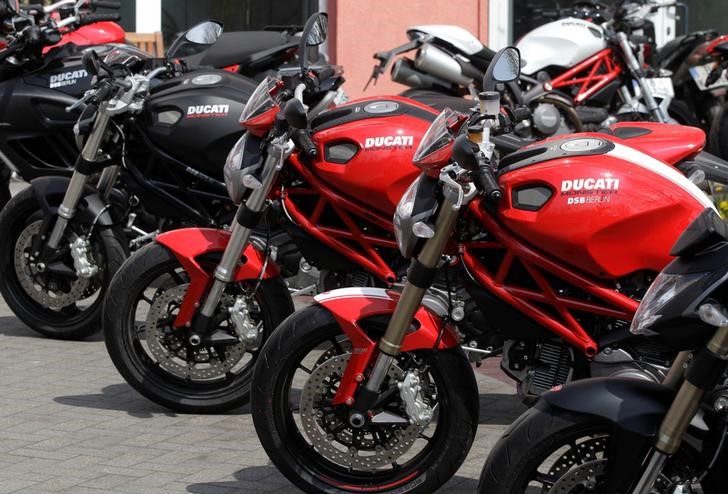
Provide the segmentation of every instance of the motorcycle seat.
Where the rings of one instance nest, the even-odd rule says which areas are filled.
[[[269,31],[238,31],[223,33],[217,42],[204,52],[199,64],[205,66],[209,66],[221,68],[245,63],[247,59],[258,53],[270,50],[278,51],[298,47],[299,39],[281,32]]]

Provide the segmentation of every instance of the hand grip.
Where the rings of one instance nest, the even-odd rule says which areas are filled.
[[[83,26],[99,22],[115,22],[121,20],[121,14],[117,13],[110,13],[106,14],[83,14],[79,15],[78,25]]]
[[[481,161],[475,174],[474,181],[477,188],[481,190],[486,200],[491,203],[495,204],[502,198],[503,194],[501,188],[500,188],[489,164]]]
[[[335,69],[333,66],[329,65],[324,67],[319,70],[317,70],[317,76],[320,82],[331,77],[335,74]]]
[[[120,2],[112,0],[93,0],[89,2],[89,7],[94,8],[120,9],[121,5]]]
[[[314,158],[318,156],[318,150],[315,144],[311,139],[307,131],[303,129],[299,129],[294,132],[292,138],[293,141],[296,146],[303,154],[309,158]]]

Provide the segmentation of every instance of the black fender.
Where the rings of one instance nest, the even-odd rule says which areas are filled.
[[[81,201],[85,206],[78,208],[77,217],[81,222],[90,224],[95,222],[96,226],[105,227],[110,227],[116,224],[109,209],[96,189],[86,184],[84,190],[84,194]],[[30,185],[34,192],[38,200],[45,215],[54,215],[57,211],[57,206],[49,204],[48,198],[52,196],[63,196],[68,188],[70,181],[70,177],[56,176],[47,176],[31,180]]]
[[[608,378],[594,378],[570,383],[562,388],[557,388],[541,395],[542,401],[548,406],[578,413],[593,415],[604,419],[620,429],[650,439],[655,437],[660,424],[674,397],[674,392],[671,388],[649,381],[630,378]]]
[[[631,492],[635,481],[640,476],[642,460],[650,449],[663,418],[669,408],[674,396],[674,390],[657,383],[631,378],[594,378],[570,383],[562,388],[558,387],[542,395],[536,407],[547,413],[554,408],[571,412],[591,415],[603,419],[612,425],[612,440],[606,455],[613,460],[608,463],[606,475],[608,479],[603,492],[614,493],[622,493]]]

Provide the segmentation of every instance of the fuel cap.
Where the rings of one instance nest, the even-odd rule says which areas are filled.
[[[577,138],[564,143],[560,146],[561,150],[568,152],[585,152],[598,150],[606,145],[606,141],[595,138]]]

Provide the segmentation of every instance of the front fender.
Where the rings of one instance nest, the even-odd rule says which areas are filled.
[[[98,226],[106,227],[113,226],[115,223],[109,209],[95,188],[86,185],[84,189],[84,197],[80,200],[85,204],[78,208],[77,214],[80,222],[90,224],[94,223]],[[30,185],[39,202],[43,211],[47,215],[55,215],[58,207],[50,205],[48,198],[52,196],[64,196],[68,188],[70,181],[70,177],[58,176],[47,176],[31,180]]]
[[[557,387],[541,396],[542,400],[551,407],[597,416],[613,424],[620,429],[648,438],[654,438],[661,422],[672,402],[675,392],[667,387],[653,382],[629,378],[608,378],[595,378],[573,382],[562,388]]]
[[[333,316],[352,344],[352,355],[347,365],[333,404],[342,404],[354,399],[354,394],[366,368],[373,362],[377,347],[376,343],[361,326],[361,322],[367,318],[394,313],[400,294],[391,290],[375,288],[345,288],[323,293],[314,298],[315,303],[325,307]],[[459,340],[450,326],[445,327],[438,346],[438,337],[442,328],[442,319],[421,305],[415,315],[413,328],[405,335],[401,347],[403,353],[418,350],[431,350],[437,345],[438,350],[459,347]]]
[[[209,228],[186,228],[163,233],[157,236],[155,241],[170,250],[190,276],[190,284],[175,320],[174,327],[178,328],[190,323],[198,305],[208,286],[214,277],[214,268],[204,267],[199,262],[199,257],[205,254],[222,253],[227,246],[231,233],[225,230]],[[235,274],[234,281],[255,280],[262,274],[262,279],[274,278],[279,275],[279,267],[273,262],[267,262],[265,255],[249,243],[241,257],[241,262]]]

